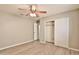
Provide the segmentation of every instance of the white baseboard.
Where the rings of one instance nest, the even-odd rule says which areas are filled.
[[[68,48],[68,49],[76,51],[79,51],[78,49],[70,48]]]
[[[45,43],[47,42],[45,41],[41,41],[40,39],[40,43],[46,44]]]
[[[20,43],[13,45],[8,46],[3,48],[0,48],[0,50],[1,50],[13,47],[20,45],[27,43],[34,41],[35,40],[32,40],[28,41]],[[78,49],[70,48],[68,48],[68,49],[76,51],[79,51]],[[40,43],[47,43],[44,41],[40,41]]]
[[[69,50],[79,51],[79,49],[72,48],[68,47],[62,47],[64,48],[71,49]],[[57,46],[59,45],[54,45]],[[61,47],[60,45],[59,47]]]
[[[0,48],[0,50],[1,50],[13,47],[20,45],[27,43],[34,41],[35,40],[32,40],[28,41],[20,43],[13,45],[8,46],[6,47]]]

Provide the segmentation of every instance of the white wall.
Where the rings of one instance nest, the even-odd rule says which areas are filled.
[[[79,11],[75,12],[72,13],[74,14],[70,16],[70,22],[69,20],[70,25],[69,28],[70,26],[69,32],[70,30],[69,34],[70,32],[69,40],[70,38],[69,44],[70,42],[69,46],[72,48],[79,49]]]
[[[31,19],[26,17],[24,18],[20,16],[13,14],[2,12],[0,12],[0,49],[3,48],[13,45],[14,45],[25,42],[32,41],[33,39],[33,20],[31,20]]]
[[[43,41],[43,44],[45,40],[43,39],[45,39],[44,34],[44,25],[45,27],[44,20],[42,18],[40,21],[40,42],[42,43]]]

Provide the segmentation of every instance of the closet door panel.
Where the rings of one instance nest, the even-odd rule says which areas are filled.
[[[55,24],[55,45],[57,45],[63,47],[68,47],[68,40],[69,36],[68,38],[69,34],[69,19],[65,17],[65,18],[56,19]]]

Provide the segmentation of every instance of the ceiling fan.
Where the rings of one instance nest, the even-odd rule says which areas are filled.
[[[22,8],[19,8],[17,9],[24,12],[20,14],[22,15],[34,17],[39,17],[40,14],[46,14],[48,12],[46,11],[38,11],[37,8],[38,10],[37,5],[28,5],[30,6],[26,9]]]

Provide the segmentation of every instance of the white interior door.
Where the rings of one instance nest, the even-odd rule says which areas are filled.
[[[68,47],[68,43],[69,35],[69,19],[65,17],[66,18],[56,19],[55,24],[55,45],[63,47]]]
[[[37,23],[35,21],[34,26],[34,40],[37,40]]]

